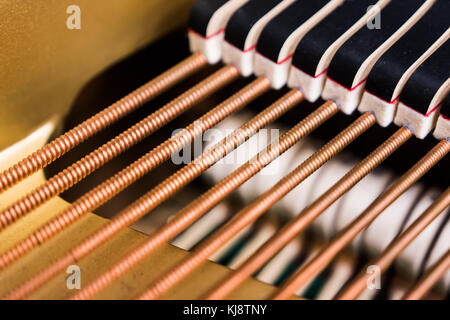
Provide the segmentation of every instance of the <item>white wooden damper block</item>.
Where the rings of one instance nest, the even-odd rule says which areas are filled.
[[[450,118],[447,117],[442,114],[441,114],[438,119],[435,131],[434,130],[434,135],[437,139],[442,140],[440,139],[445,139],[449,140],[450,138]]]
[[[449,140],[450,138],[450,95],[448,95],[442,105],[441,112],[437,121],[436,128],[434,132],[434,137],[435,137],[440,140],[445,139]]]
[[[376,116],[377,121],[381,126],[386,127],[392,123],[397,109],[398,101],[401,92],[408,80],[418,67],[425,61],[440,47],[450,38],[450,29],[446,20],[439,18],[445,10],[445,5],[441,2],[433,5],[421,19],[398,41],[377,61],[369,75],[366,83],[365,90],[360,104],[358,108],[360,112],[370,112]],[[430,25],[435,26],[430,29]]]
[[[363,95],[366,80],[370,72],[375,64],[386,51],[397,41],[424,15],[434,2],[434,0],[422,1],[412,0],[407,3],[403,2],[393,1],[380,11],[380,16],[382,19],[382,26],[371,28],[367,27],[360,30],[343,45],[338,51],[331,63],[322,96],[326,100],[335,100],[343,112],[350,115],[358,106]]]
[[[428,59],[423,62],[411,76],[405,86],[400,96],[400,100],[394,122],[398,125],[408,127],[417,137],[422,139],[426,137],[428,133],[434,129],[439,116],[439,112],[444,101],[450,90],[450,59],[447,58],[450,56],[450,41],[447,41],[432,54]]]

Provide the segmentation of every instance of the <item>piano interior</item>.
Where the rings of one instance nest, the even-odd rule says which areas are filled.
[[[5,299],[336,299],[392,300],[447,299],[450,285],[449,163],[450,137],[450,26],[447,18],[450,7],[448,0],[216,0],[128,1],[4,0],[0,8],[0,275],[0,296]]]

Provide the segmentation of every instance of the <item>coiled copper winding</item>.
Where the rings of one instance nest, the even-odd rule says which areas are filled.
[[[336,235],[327,246],[322,249],[314,258],[303,266],[283,284],[273,298],[276,299],[287,299],[298,289],[302,287],[307,281],[324,269],[329,262],[364,229],[390,205],[426,173],[448,153],[450,149],[450,143],[446,140],[442,140],[410,169],[410,170],[397,180],[385,191],[361,214],[349,225]]]
[[[176,185],[180,186],[187,182],[184,177],[174,173],[174,176],[167,179],[140,199],[131,205],[104,227],[95,233],[81,244],[76,247],[72,252],[57,262],[11,293],[8,297],[12,299],[18,299],[26,296],[45,282],[55,274],[63,269],[69,263],[85,255],[112,237],[118,232],[149,211],[168,197]],[[219,191],[215,198],[221,194],[222,189],[228,190],[234,187],[237,187],[235,182],[241,179],[241,183],[247,181],[241,177],[249,178],[263,168],[260,161],[268,161],[277,157],[280,153],[281,147],[287,148],[291,146],[304,136],[309,133],[322,123],[333,115],[338,112],[338,107],[333,103],[327,103],[283,136],[286,139],[280,139],[285,143],[277,143],[277,148],[272,152],[271,157],[260,157],[257,165],[253,160],[251,168],[247,170],[238,170],[232,177],[222,184],[216,185],[220,188],[212,188]]]
[[[5,228],[48,200],[64,191],[84,178],[106,163],[143,139],[199,102],[220,89],[238,77],[238,72],[236,68],[230,65],[222,68],[183,94],[116,137],[92,152],[47,181],[24,197],[0,212],[0,230]]]
[[[411,138],[412,134],[407,128],[401,128],[345,175],[311,204],[306,208],[292,221],[285,226],[269,240],[222,283],[215,288],[206,298],[214,300],[224,298],[261,267],[298,234],[303,230],[316,218],[355,185],[370,172],[379,165],[390,155],[402,145]]]
[[[206,58],[198,52],[189,57],[152,80],[105,109],[49,143],[29,156],[8,169],[0,173],[0,193],[1,193],[46,166],[72,149],[76,146],[128,114],[189,76],[203,67],[207,64]]]
[[[222,103],[210,111],[176,135],[166,141],[133,163],[113,177],[75,201],[70,207],[44,225],[20,243],[0,256],[0,269],[2,269],[38,245],[46,241],[77,220],[87,212],[93,210],[105,202],[170,157],[172,153],[178,150],[198,136],[225,118],[232,113],[242,108],[248,103],[269,89],[269,84],[267,80],[261,78],[256,80]],[[236,68],[230,66],[230,70],[234,76]]]
[[[153,283],[148,290],[139,297],[139,299],[156,299],[173,287],[204,262],[211,255],[238,233],[254,221],[273,205],[305,179],[319,168],[351,142],[373,125],[375,122],[375,117],[371,114],[365,113],[336,137],[329,142],[271,188],[260,196],[253,202],[240,211],[228,222],[209,238],[194,250],[190,256],[185,259],[170,271],[158,280]]]
[[[185,167],[179,171],[179,175],[183,175],[192,170],[196,176],[203,172],[214,163],[234,149],[259,129],[264,127],[271,122],[299,103],[303,100],[303,94],[296,89],[293,89],[277,101],[234,132],[228,137],[224,139]],[[174,237],[192,223],[194,219],[198,219],[199,215],[193,216],[183,214],[184,210],[173,216],[169,222],[149,237],[142,246],[133,251],[123,259],[75,295],[72,299],[88,299],[93,296],[130,269],[165,242]]]
[[[74,202],[71,206],[32,234],[17,245],[0,256],[0,267],[3,268],[10,264],[35,247],[48,240],[88,212],[101,205],[168,158],[174,152],[232,113],[238,110],[265,92],[270,88],[270,82],[265,78],[258,78],[225,101],[180,132],[172,138],[163,143],[123,170]],[[105,241],[103,237],[111,231],[116,232],[121,230],[129,225],[124,223],[120,214],[107,225],[74,249],[68,256],[79,259]],[[174,183],[187,183],[186,175],[176,174],[161,183],[163,190],[169,190],[173,193],[177,190],[172,188]],[[36,288],[38,286],[26,284],[11,295],[20,297]],[[110,227],[118,222],[121,223],[120,229]],[[160,201],[165,201],[160,194],[156,197]],[[73,258],[63,258],[62,261],[68,261]],[[243,141],[248,137],[240,136]],[[264,123],[265,119],[258,123]],[[130,221],[131,217],[124,221]],[[40,281],[44,281],[41,276]]]
[[[392,263],[399,254],[432,222],[450,205],[450,188],[446,188],[448,189],[434,202],[430,206],[420,217],[386,248],[378,258],[368,264],[368,266],[375,265],[379,267],[381,272],[384,272]],[[340,292],[336,299],[343,300],[355,299],[366,288],[368,275],[365,271],[368,268],[363,268],[356,278]]]

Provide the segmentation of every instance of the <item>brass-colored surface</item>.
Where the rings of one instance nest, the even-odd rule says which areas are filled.
[[[0,150],[24,138],[45,122],[54,117],[60,119],[68,110],[81,88],[97,74],[114,63],[146,45],[172,30],[186,23],[193,0],[79,0],[75,2],[70,0],[1,0],[0,8]],[[69,16],[66,12],[67,6],[77,4],[81,10],[81,30],[69,30],[66,26],[66,21]]]
[[[61,193],[80,181],[93,172],[166,124],[198,103],[219,90],[237,78],[239,74],[236,68],[232,66],[225,66],[190,89],[172,101],[126,130],[59,173],[25,196],[0,212],[0,231],[53,197]],[[49,143],[49,150],[43,153],[52,156],[62,149]],[[5,266],[5,260],[0,257],[0,268]],[[63,135],[60,139],[64,141],[75,141],[67,138]],[[32,155],[29,163],[37,163]],[[62,146],[69,144],[61,141]],[[36,158],[41,158],[39,151]],[[41,166],[34,166],[37,171]],[[138,99],[134,94],[132,99]],[[11,254],[10,260],[15,257]],[[31,167],[27,165],[23,167]]]
[[[425,273],[425,274],[416,284],[412,286],[404,296],[402,300],[418,300],[424,297],[432,288],[445,274],[450,268],[450,249]]]
[[[267,242],[224,281],[215,288],[207,297],[207,299],[223,299],[235,289],[262,266],[302,231],[315,219],[375,168],[381,164],[384,160],[402,145],[411,138],[412,134],[407,128],[401,128],[362,161],[306,208],[291,222],[285,226]]]
[[[4,297],[14,288],[22,283],[64,254],[71,248],[95,230],[105,225],[109,221],[88,212],[84,218],[50,241],[34,250],[19,262],[0,272],[0,297]],[[182,259],[189,253],[170,245],[165,244],[160,250],[143,261],[136,267],[98,296],[99,299],[132,299],[137,297],[151,281],[168,270],[173,264]],[[98,250],[95,255],[91,255],[76,263],[81,269],[81,282],[82,286],[99,276],[119,258],[139,244],[146,240],[147,236],[130,229],[125,229],[113,240]],[[59,197],[55,197],[41,207],[36,210],[36,214],[28,215],[0,234],[0,252],[3,252],[12,245],[23,239],[24,235],[32,232],[35,228],[54,216],[70,205]],[[217,264],[208,262],[205,266],[196,272],[186,284],[186,287],[167,297],[171,299],[188,299],[200,298],[206,291],[211,289],[212,283],[203,279],[217,280],[231,272],[226,268]],[[48,131],[42,130],[36,135],[22,142],[5,157],[0,153],[0,166],[7,166],[22,158],[30,148],[37,148],[44,145],[52,131],[51,126]],[[33,294],[30,298],[37,299],[66,299],[75,292],[66,288],[67,273],[63,272]],[[40,171],[17,185],[0,196],[0,202],[6,203],[12,198],[17,198],[45,181],[44,173]],[[245,288],[231,298],[235,299],[261,299],[265,296],[274,292],[274,287],[252,279],[248,281]]]
[[[363,230],[371,223],[391,204],[415,183],[450,151],[450,141],[442,140],[409,170],[388,187],[373,203],[351,223],[330,240],[329,244],[322,249],[314,258],[303,266],[284,283],[273,298],[276,299],[284,299],[288,298],[297,290],[302,287],[305,283],[324,269],[343,248],[347,245]]]
[[[420,217],[397,238],[388,246],[378,258],[367,264],[367,266],[374,265],[378,266],[383,273],[393,262],[398,255],[432,222],[450,205],[450,188],[447,189]],[[369,275],[364,271],[368,269],[364,267],[357,277],[340,292],[336,299],[341,300],[348,300],[357,298],[366,287]]]
[[[176,84],[188,76],[206,65],[206,58],[199,54],[194,54],[113,104],[47,144],[43,147],[29,155],[13,166],[0,173],[0,194],[32,174],[43,168],[75,147],[113,123],[117,121]],[[72,172],[69,170],[54,184],[55,188],[66,188],[79,179],[77,176],[83,175],[86,171],[90,172],[87,164],[83,163],[79,163],[74,165]],[[16,215],[21,215],[13,210],[0,215],[0,227],[4,226],[11,222]],[[22,201],[23,206],[31,210],[33,207],[27,204],[31,203],[41,204],[43,200],[35,198]],[[113,152],[119,153],[124,150],[117,148],[113,150],[103,150],[109,156],[118,155]],[[156,125],[150,128],[148,134],[157,129]],[[138,142],[138,139],[129,139],[134,143]],[[132,144],[126,141],[124,145],[128,146]],[[20,204],[15,211],[20,210]],[[43,195],[49,192],[42,191]],[[95,164],[100,160],[94,160]],[[101,160],[102,164],[107,160]],[[55,195],[60,191],[56,191]]]
[[[253,134],[270,123],[295,106],[303,100],[303,95],[300,91],[293,89],[273,104],[238,129],[228,137],[219,142],[212,148],[201,155],[176,173],[177,176],[197,176],[206,170],[231,151],[235,149]],[[200,216],[185,216],[182,211],[178,214],[172,216],[169,222],[160,228],[154,233],[149,236],[148,240],[125,257],[110,269],[74,296],[73,299],[89,299],[102,290],[113,281],[121,276],[151,253],[185,229]]]
[[[341,133],[324,146],[287,175],[271,188],[265,192],[254,201],[234,215],[229,221],[210,237],[193,250],[192,254],[175,267],[168,273],[153,283],[147,291],[140,296],[140,299],[153,299],[158,298],[172,288],[203,263],[215,252],[246,227],[252,223],[273,205],[281,199],[289,192],[342,150],[359,136],[371,127],[375,122],[375,118],[372,114],[366,113],[361,116]],[[335,102],[327,102],[328,105],[333,105]],[[283,144],[282,138],[278,144]]]
[[[31,276],[69,250],[74,244],[79,242],[96,229],[105,225],[109,221],[90,213],[59,237],[36,249],[17,264],[13,265],[0,274],[0,295],[5,296],[9,290],[27,280]],[[190,253],[165,243],[160,250],[143,261],[134,269],[108,288],[108,290],[97,297],[99,299],[135,299],[151,281],[168,270],[176,262],[186,257]],[[111,264],[147,238],[146,236],[130,229],[125,229],[116,238],[97,251],[95,255],[90,256],[75,264],[81,267],[81,282],[83,286],[102,274]],[[185,287],[167,298],[170,299],[188,299],[200,298],[202,294],[211,288],[212,283],[203,279],[217,279],[221,276],[226,276],[230,271],[225,267],[210,262],[189,280]],[[62,272],[50,282],[31,295],[29,299],[66,299],[75,292],[66,288],[66,279],[68,274]],[[274,287],[252,279],[242,291],[235,295],[232,299],[262,299],[265,294],[274,293]],[[68,204],[59,198],[52,200],[53,204],[48,206],[46,210],[58,211]]]

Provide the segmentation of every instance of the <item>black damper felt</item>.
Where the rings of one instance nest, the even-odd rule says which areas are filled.
[[[450,41],[447,41],[437,50],[423,63],[417,69],[408,80],[400,96],[400,101],[404,104],[410,107],[424,115],[428,114],[427,113],[433,98],[444,83],[450,76]],[[437,106],[431,106],[432,109]]]
[[[365,60],[392,35],[424,4],[425,0],[392,0],[381,12],[381,25],[379,29],[370,29],[366,26],[361,29],[356,33],[347,41],[343,45],[336,53],[330,64],[328,71],[328,76],[345,87],[351,89],[355,77],[358,71]]]
[[[329,2],[329,0],[298,0],[289,6],[267,24],[267,25],[263,30],[257,44],[257,51],[264,56],[277,64],[278,57],[283,45],[290,35],[298,28]]]
[[[325,70],[317,70],[317,67],[322,57],[328,48],[341,36],[359,20],[367,11],[368,7],[378,2],[378,0],[347,0],[316,26],[301,40],[295,51],[292,64],[299,69],[314,77],[316,72],[321,72]]]
[[[217,10],[230,0],[197,0],[192,9],[190,14],[189,23],[189,27],[196,32],[205,37],[206,37],[207,28],[211,18]]]
[[[242,51],[245,49],[245,43],[248,35],[253,26],[272,9],[279,4],[283,0],[257,0],[255,1],[251,1],[246,4],[235,12],[230,19],[225,30],[225,40]]]
[[[412,65],[431,47],[433,43],[439,39],[450,26],[448,15],[450,11],[450,1],[437,1],[421,19],[377,61],[368,77],[366,85],[366,90],[386,101],[397,98],[392,96],[396,87],[401,78],[411,65]]]

